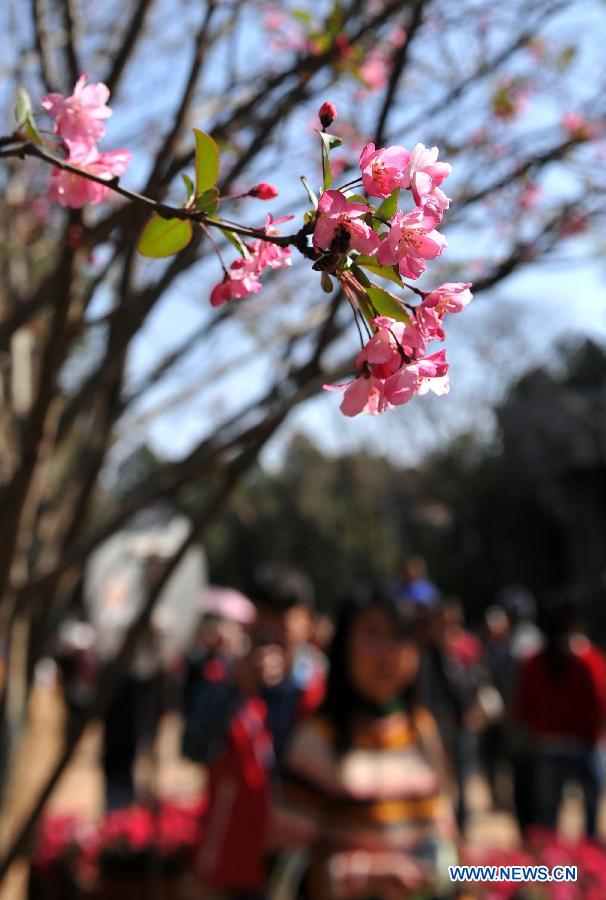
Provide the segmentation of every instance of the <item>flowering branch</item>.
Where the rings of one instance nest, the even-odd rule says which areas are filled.
[[[53,167],[49,194],[61,205],[76,208],[102,201],[111,190],[152,213],[136,245],[144,257],[163,258],[181,253],[192,242],[194,224],[206,234],[224,272],[223,279],[210,291],[210,304],[215,307],[262,290],[260,276],[266,268],[277,269],[290,266],[293,246],[321,273],[321,288],[331,294],[334,278],[339,282],[351,305],[363,348],[355,360],[356,377],[344,387],[343,414],[382,413],[428,390],[443,395],[449,388],[444,351],[427,356],[427,346],[432,340],[444,341],[443,318],[446,313],[458,312],[471,301],[470,283],[445,284],[432,291],[423,291],[403,279],[416,280],[447,245],[446,238],[437,230],[451,202],[440,187],[452,168],[438,159],[438,149],[418,144],[410,151],[398,145],[377,149],[372,142],[364,147],[359,162],[364,197],[334,188],[329,154],[342,140],[328,131],[338,116],[334,104],[325,101],[319,111],[323,186],[318,199],[305,178],[301,179],[313,208],[306,212],[300,230],[283,236],[275,226],[294,217],[289,215],[276,220],[268,214],[263,228],[252,228],[216,214],[222,198],[217,185],[220,167],[220,150],[211,136],[194,128],[195,181],[182,172],[187,201],[180,208],[121,186],[120,179],[131,158],[128,149],[100,152],[96,144],[106,131],[102,121],[110,115],[108,87],[103,84],[87,84],[87,75],[80,76],[70,97],[50,92],[40,103],[54,121],[54,130],[67,149],[67,159],[47,148],[37,131],[29,97],[22,91],[16,113],[19,129],[11,136],[0,138],[0,157],[33,157]],[[416,308],[370,279],[369,274],[407,288],[421,298]],[[210,229],[219,229],[241,254],[227,267],[217,242],[211,237]],[[263,181],[231,200],[244,196],[271,201],[279,193],[273,185]],[[403,190],[411,193],[415,208],[407,212],[397,207]],[[209,4],[207,16],[200,29],[198,47],[202,44],[214,4]],[[421,0],[415,8],[419,25],[423,4]],[[360,319],[370,337],[365,346]]]
[[[124,197],[134,203],[146,206],[157,215],[166,220],[175,219],[199,223],[245,237],[249,237],[275,244],[281,247],[293,246],[310,259],[316,258],[308,246],[305,238],[309,231],[304,228],[291,235],[280,235],[269,233],[264,230],[231,223],[227,220],[209,217],[207,213],[190,208],[176,207],[153,199],[121,185],[118,177],[108,178],[80,168],[56,156],[35,143],[18,138],[14,136],[0,136],[0,148],[8,146],[8,149],[0,149],[0,158],[18,157],[16,158],[34,157],[60,170],[104,187]]]

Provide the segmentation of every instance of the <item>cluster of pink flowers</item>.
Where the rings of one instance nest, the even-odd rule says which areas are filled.
[[[364,189],[369,196],[385,200],[398,189],[410,190],[415,206],[409,211],[396,210],[387,223],[387,232],[377,232],[371,224],[376,213],[368,204],[347,198],[340,190],[328,190],[320,197],[312,244],[318,253],[355,251],[366,256],[374,256],[379,264],[397,268],[401,277],[417,280],[425,270],[427,261],[438,257],[448,245],[446,239],[437,229],[450,202],[440,186],[450,173],[451,166],[438,160],[438,150],[418,144],[410,151],[400,145],[377,149],[371,142],[362,151],[359,162]],[[441,395],[448,391],[448,366],[443,349],[427,356],[427,344],[433,340],[444,341],[443,319],[446,313],[460,312],[472,299],[469,283],[447,283],[430,292],[420,292],[423,300],[413,311],[411,320],[405,323],[386,316],[376,316],[372,322],[374,333],[355,359],[356,377],[350,383],[326,389],[346,391],[340,408],[345,415],[352,416],[361,413],[377,414],[409,401],[413,396],[431,391]]]
[[[421,395],[431,391],[439,396],[449,391],[448,368],[444,349],[426,356],[427,346],[431,340],[444,341],[443,319],[446,314],[459,312],[472,300],[471,283],[446,283],[424,296],[420,305],[415,308],[413,319],[407,323],[385,316],[378,316],[372,322],[375,332],[355,360],[356,376],[350,383],[334,387],[325,386],[329,391],[346,389],[340,410],[349,417],[361,413],[378,414],[408,402],[417,394]]]
[[[60,136],[68,150],[67,162],[72,166],[108,181],[124,173],[129,163],[131,155],[129,150],[123,149],[102,153],[97,147],[97,142],[105,133],[104,121],[113,113],[107,105],[110,91],[103,83],[87,84],[88,76],[83,73],[76,83],[73,94],[67,97],[57,93],[51,93],[42,98],[41,105],[54,120],[54,133]],[[88,203],[100,203],[107,195],[109,187],[54,167],[49,193],[50,199],[64,206],[80,208]]]
[[[363,185],[368,195],[384,199],[400,188],[410,190],[417,207],[406,214],[399,209],[390,220],[388,234],[382,238],[367,222],[366,217],[372,211],[366,203],[350,202],[343,193],[337,190],[326,191],[319,201],[319,213],[313,235],[313,243],[316,250],[333,250],[335,241],[349,235],[349,247],[366,255],[376,255],[380,264],[397,265],[402,276],[417,279],[426,268],[426,260],[433,259],[442,253],[447,245],[446,238],[436,230],[450,201],[440,187],[451,171],[451,165],[437,161],[438,150],[418,143],[411,152],[400,146],[377,149],[371,142],[363,150],[359,160]]]
[[[240,299],[261,290],[262,285],[259,279],[265,268],[277,269],[291,265],[291,247],[283,247],[262,239],[258,239],[246,246],[247,256],[243,256],[235,260],[221,282],[212,289],[210,297],[211,306],[217,307],[234,298]],[[268,235],[278,235],[279,231],[274,226],[279,223],[289,220],[294,217],[290,216],[274,219],[268,213],[263,231]]]

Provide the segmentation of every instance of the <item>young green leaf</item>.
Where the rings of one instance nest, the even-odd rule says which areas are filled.
[[[397,296],[377,286],[373,285],[366,288],[366,292],[372,304],[374,315],[388,316],[398,321],[410,323],[412,319]]]
[[[184,183],[186,191],[186,203],[189,204],[195,195],[195,190],[194,185],[190,177],[185,173],[181,173],[181,177]]]
[[[396,188],[380,205],[376,211],[376,214],[382,219],[388,220],[392,218],[397,210],[399,194],[399,188]]]
[[[32,116],[28,115],[24,123],[23,128],[28,139],[33,143],[38,145],[42,145],[42,140],[38,132],[36,127]]]
[[[220,226],[220,230],[226,238],[243,258],[249,258],[250,254],[240,236]]]
[[[33,115],[33,109],[29,95],[23,87],[19,87],[17,93],[17,97],[14,112],[15,119],[18,126],[25,124],[28,119]]]
[[[186,247],[192,239],[192,225],[191,221],[174,218],[166,219],[154,214],[146,225],[138,243],[138,250],[144,256],[152,258],[164,258],[175,254]]]
[[[215,186],[197,197],[196,196],[195,205],[196,210],[207,213],[210,215],[214,215],[219,205],[219,191]]]
[[[356,264],[366,269],[374,274],[386,279],[400,286],[404,286],[402,280],[396,268],[392,266],[381,265],[372,257],[361,255],[356,260]]]
[[[360,194],[351,194],[346,197],[348,202],[364,203],[364,204],[368,205],[368,199],[364,196]]]
[[[195,141],[195,192],[197,197],[216,185],[219,175],[219,150],[214,140],[206,133],[197,129],[193,129]]]
[[[315,211],[318,207],[318,199],[315,193],[309,184],[305,176],[301,176],[301,180],[310,201]]]
[[[298,20],[304,24],[309,25],[313,24],[314,20],[313,15],[308,11],[304,9],[300,8],[296,8],[291,11],[291,17]]]
[[[329,151],[335,148],[341,146],[342,142],[337,136],[329,134],[325,132],[319,132],[322,142],[322,152],[324,179],[323,186],[325,191],[331,187],[333,180],[329,159]]]

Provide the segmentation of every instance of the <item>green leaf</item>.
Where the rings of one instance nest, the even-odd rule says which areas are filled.
[[[186,191],[186,203],[190,203],[192,199],[195,195],[195,190],[194,185],[190,177],[185,173],[181,173],[181,177],[185,185]]]
[[[219,175],[219,150],[214,140],[206,133],[197,129],[193,129],[195,141],[195,169],[196,183],[195,192],[197,197],[216,185]]]
[[[326,21],[326,25],[328,33],[335,37],[341,32],[344,20],[344,14],[340,3],[336,3],[329,15]]]
[[[305,24],[313,25],[314,19],[312,14],[308,11],[304,9],[300,8],[296,8],[291,11],[291,17],[298,20]]]
[[[380,265],[375,258],[362,255],[356,259],[357,265],[361,266],[369,271],[398,285],[403,287],[403,282],[396,268],[392,266]]]
[[[219,205],[219,191],[215,186],[197,197],[196,196],[195,205],[196,210],[207,213],[210,215],[214,215]]]
[[[371,282],[361,268],[354,263],[351,266],[351,270],[359,282],[365,287],[371,286]]]
[[[318,199],[315,193],[309,184],[305,176],[301,176],[301,180],[310,201],[315,211],[318,207]]]
[[[18,126],[25,124],[28,119],[32,116],[33,112],[32,104],[28,93],[23,87],[19,87],[17,93],[17,98],[14,111],[15,120]]]
[[[375,285],[366,288],[366,292],[374,308],[373,315],[389,316],[397,321],[411,323],[410,316],[397,296]]]
[[[138,243],[138,250],[144,256],[152,258],[164,258],[175,254],[186,247],[192,239],[192,225],[191,221],[175,218],[165,219],[155,213],[146,225]]]
[[[42,140],[38,132],[36,127],[32,116],[31,115],[27,117],[23,126],[26,135],[31,142],[41,146]]]
[[[340,138],[334,135],[329,134],[325,132],[319,132],[322,142],[322,152],[324,179],[323,186],[324,190],[328,190],[332,184],[333,180],[329,159],[329,151],[335,148],[341,146],[342,142]]]
[[[367,198],[360,194],[352,194],[347,196],[347,201],[350,202],[364,203],[364,204],[368,205],[368,201]]]
[[[396,188],[380,205],[376,211],[376,213],[380,218],[388,220],[392,218],[397,210],[399,194],[399,188]]]
[[[223,227],[220,227],[220,230],[226,238],[243,258],[249,258],[250,254],[240,236],[230,231]]]

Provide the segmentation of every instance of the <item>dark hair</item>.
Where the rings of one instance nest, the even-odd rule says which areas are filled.
[[[373,704],[361,697],[351,682],[349,671],[349,643],[354,624],[361,613],[370,609],[380,610],[386,615],[398,636],[403,640],[416,640],[418,629],[417,619],[413,605],[396,599],[392,592],[382,587],[364,586],[356,589],[346,600],[340,608],[336,619],[335,630],[328,654],[328,673],[325,699],[319,713],[330,719],[336,730],[335,750],[342,754],[349,745],[351,738],[351,726],[354,713],[360,709],[372,709]],[[400,700],[409,711],[418,703],[416,678],[414,683],[405,689]]]
[[[281,613],[295,606],[302,605],[313,608],[314,604],[314,586],[306,574],[292,565],[281,563],[264,563],[255,568],[248,594],[256,606],[263,606]]]

